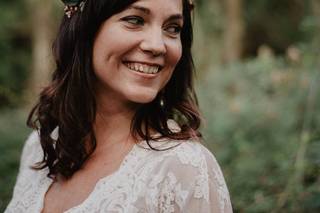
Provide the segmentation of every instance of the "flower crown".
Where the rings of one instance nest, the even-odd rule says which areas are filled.
[[[65,11],[65,15],[69,18],[71,18],[71,17],[74,13],[80,9],[80,11],[83,11],[86,1],[87,0],[62,0],[62,2],[63,2],[65,6],[64,11]]]
[[[87,0],[62,0],[65,6],[64,11],[65,11],[65,15],[69,18],[71,18],[72,15],[80,9],[81,13],[83,11],[86,1]],[[194,6],[193,0],[189,0],[189,3],[191,11],[193,10]]]

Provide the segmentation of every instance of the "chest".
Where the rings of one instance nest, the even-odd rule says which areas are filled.
[[[73,175],[71,179],[62,181],[54,181],[49,187],[44,197],[44,203],[42,213],[61,213],[66,211],[83,203],[90,195],[94,191],[97,184],[100,180],[113,174],[117,169],[118,163],[115,163],[107,165],[101,164],[99,165],[95,164],[96,166],[92,168],[86,168],[86,170],[81,170],[77,172]]]

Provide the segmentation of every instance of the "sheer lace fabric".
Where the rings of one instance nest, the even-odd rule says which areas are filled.
[[[92,212],[96,213],[101,212],[114,213],[118,212],[129,213],[160,213],[183,212],[193,213],[232,212],[228,190],[225,183],[223,175],[217,162],[211,152],[198,142],[190,141],[173,141],[168,140],[159,142],[152,141],[151,145],[160,149],[175,146],[175,147],[166,151],[156,151],[150,150],[144,141],[136,144],[124,159],[119,169],[113,174],[99,180],[94,189],[89,196],[83,203],[68,210],[64,213],[87,213]],[[47,171],[46,169],[39,171],[31,170],[30,166],[42,159],[43,152],[42,152],[37,133],[33,132],[29,137],[24,147],[22,155],[20,168],[12,199],[4,213],[20,213],[25,212],[40,213],[43,207],[44,198],[45,194],[52,182],[52,180],[46,177]]]

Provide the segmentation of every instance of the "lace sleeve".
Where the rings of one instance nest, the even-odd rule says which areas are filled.
[[[215,213],[233,213],[228,190],[222,173],[220,168],[216,160],[212,154],[208,150],[204,150],[205,160],[202,164],[200,171],[200,174],[197,175],[194,181],[195,184],[190,187],[192,187],[190,190],[191,192],[186,203],[186,204],[182,210],[182,212],[186,212]]]
[[[223,175],[217,162],[212,153],[200,144],[194,145],[189,145],[185,146],[178,151],[178,157],[169,157],[164,160],[168,162],[167,170],[166,168],[163,172],[163,178],[161,182],[159,195],[158,206],[159,212],[168,213],[175,212],[191,213],[195,212],[202,213],[233,213],[228,190]]]
[[[33,178],[30,176],[30,171],[29,167],[32,166],[32,162],[34,158],[38,155],[36,148],[35,150],[36,143],[38,140],[38,135],[36,131],[35,131],[30,134],[23,147],[23,148],[20,160],[20,165],[13,192],[12,200],[10,202],[5,212],[23,212],[21,211],[15,211],[13,210],[17,200],[21,197],[26,190],[27,186],[26,182],[31,182],[29,181]]]
[[[18,178],[24,169],[25,169],[29,166],[32,166],[30,165],[29,165],[31,161],[31,158],[35,156],[33,155],[35,151],[35,144],[38,140],[38,133],[35,131],[33,131],[28,137],[23,147],[21,156],[20,160],[20,164]]]

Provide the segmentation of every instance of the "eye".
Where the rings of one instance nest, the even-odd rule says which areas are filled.
[[[121,20],[126,22],[132,25],[143,25],[144,23],[144,19],[138,16],[128,16],[121,19]]]
[[[176,25],[171,25],[167,27],[166,28],[165,30],[169,33],[173,35],[177,35],[180,34],[180,33],[182,29],[183,28],[179,25],[178,25],[174,24]]]

